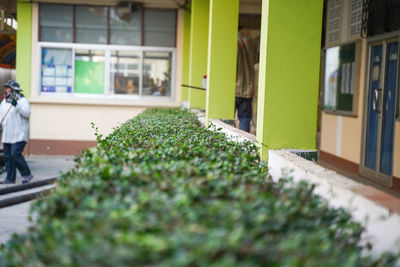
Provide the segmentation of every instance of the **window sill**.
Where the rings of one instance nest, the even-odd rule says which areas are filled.
[[[321,110],[322,112],[326,114],[340,116],[351,117],[355,118],[359,116],[356,113],[348,111],[342,111],[326,110]]]
[[[140,107],[158,107],[173,108],[182,106],[180,102],[175,102],[174,99],[166,97],[152,97],[136,99],[110,98],[87,98],[67,97],[38,96],[29,98],[30,104],[38,104],[61,105],[73,105],[100,106],[117,106]]]

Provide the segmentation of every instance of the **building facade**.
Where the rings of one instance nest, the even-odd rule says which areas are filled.
[[[29,153],[73,154],[96,143],[91,123],[95,124],[103,134],[108,134],[115,127],[149,107],[178,107],[182,105],[205,110],[207,119],[234,119],[238,15],[255,15],[261,17],[260,38],[256,137],[262,156],[266,161],[270,149],[286,149],[303,152],[318,152],[321,159],[331,162],[391,187],[400,188],[400,138],[398,68],[398,20],[395,14],[399,1],[355,0],[284,0],[190,0],[165,1],[159,0],[125,1],[105,0],[99,1],[48,0],[18,1],[17,62],[17,78],[30,97],[32,111]],[[207,77],[207,91],[200,90],[205,73]]]
[[[362,175],[390,187],[400,189],[400,133],[399,100],[400,96],[398,83],[399,69],[399,31],[400,21],[397,14],[400,9],[400,1],[352,0],[328,0],[326,4],[326,32],[323,53],[323,74],[321,78],[323,95],[322,106],[320,155],[322,159],[333,162],[351,171]]]
[[[17,64],[17,78],[25,92],[29,95],[32,108],[30,141],[28,147],[28,153],[39,154],[75,154],[81,149],[95,145],[95,138],[91,123],[98,127],[100,133],[107,135],[115,127],[138,114],[149,107],[180,107],[180,86],[177,86],[181,71],[180,59],[183,12],[178,9],[176,4],[163,1],[122,2],[112,1],[18,1],[17,6],[18,23]]]
[[[189,26],[185,22],[190,16],[190,1],[143,0],[139,1],[95,0],[78,1],[70,0],[38,0],[36,1],[17,1],[18,30],[17,55],[17,78],[30,100],[32,109],[30,141],[27,147],[27,152],[33,154],[76,154],[79,150],[96,145],[92,121],[101,133],[107,135],[115,127],[150,107],[181,107],[181,93],[182,73],[189,71],[182,69],[184,48],[184,27]],[[251,3],[242,5],[242,9],[249,13],[260,13],[258,6]],[[199,46],[207,44],[207,38],[198,42]],[[202,97],[201,93],[197,99],[201,101]]]

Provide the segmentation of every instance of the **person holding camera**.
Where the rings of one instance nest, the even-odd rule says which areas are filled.
[[[3,150],[5,158],[5,163],[6,177],[4,181],[0,181],[0,184],[10,184],[15,183],[16,177],[16,169],[18,169],[23,178],[22,183],[27,183],[31,181],[33,177],[31,171],[22,154],[24,148],[29,138],[29,127],[30,105],[26,97],[21,93],[22,89],[20,87],[19,83],[13,80],[10,80],[2,86],[5,88],[5,97],[0,105],[0,115],[2,130],[2,136]]]

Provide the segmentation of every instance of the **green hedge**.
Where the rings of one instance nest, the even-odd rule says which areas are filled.
[[[36,224],[24,235],[15,236],[0,249],[0,262],[2,266],[216,266],[351,266],[388,265],[394,257],[384,256],[377,260],[361,256],[362,247],[358,245],[363,228],[351,220],[350,215],[343,210],[328,208],[327,204],[313,194],[313,188],[303,183],[296,186],[289,186],[285,180],[275,183],[268,177],[266,167],[260,160],[255,146],[250,143],[239,144],[228,140],[223,133],[202,127],[195,116],[189,112],[177,109],[151,109],[121,126],[105,139],[97,132],[98,148],[85,151],[77,158],[76,168],[63,175],[54,194],[34,203],[33,210],[38,214]]]

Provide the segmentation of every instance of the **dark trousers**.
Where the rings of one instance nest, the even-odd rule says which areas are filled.
[[[250,122],[252,118],[252,98],[246,98],[236,97],[235,100],[235,108],[238,112],[239,125],[239,129],[248,132],[250,131]]]
[[[15,182],[16,178],[16,169],[17,167],[22,176],[27,176],[32,174],[22,154],[22,152],[26,144],[26,142],[22,141],[21,142],[13,143],[14,144],[7,143],[3,143],[3,148],[5,159],[5,164],[6,174],[7,172],[6,180],[10,181],[11,182]]]

